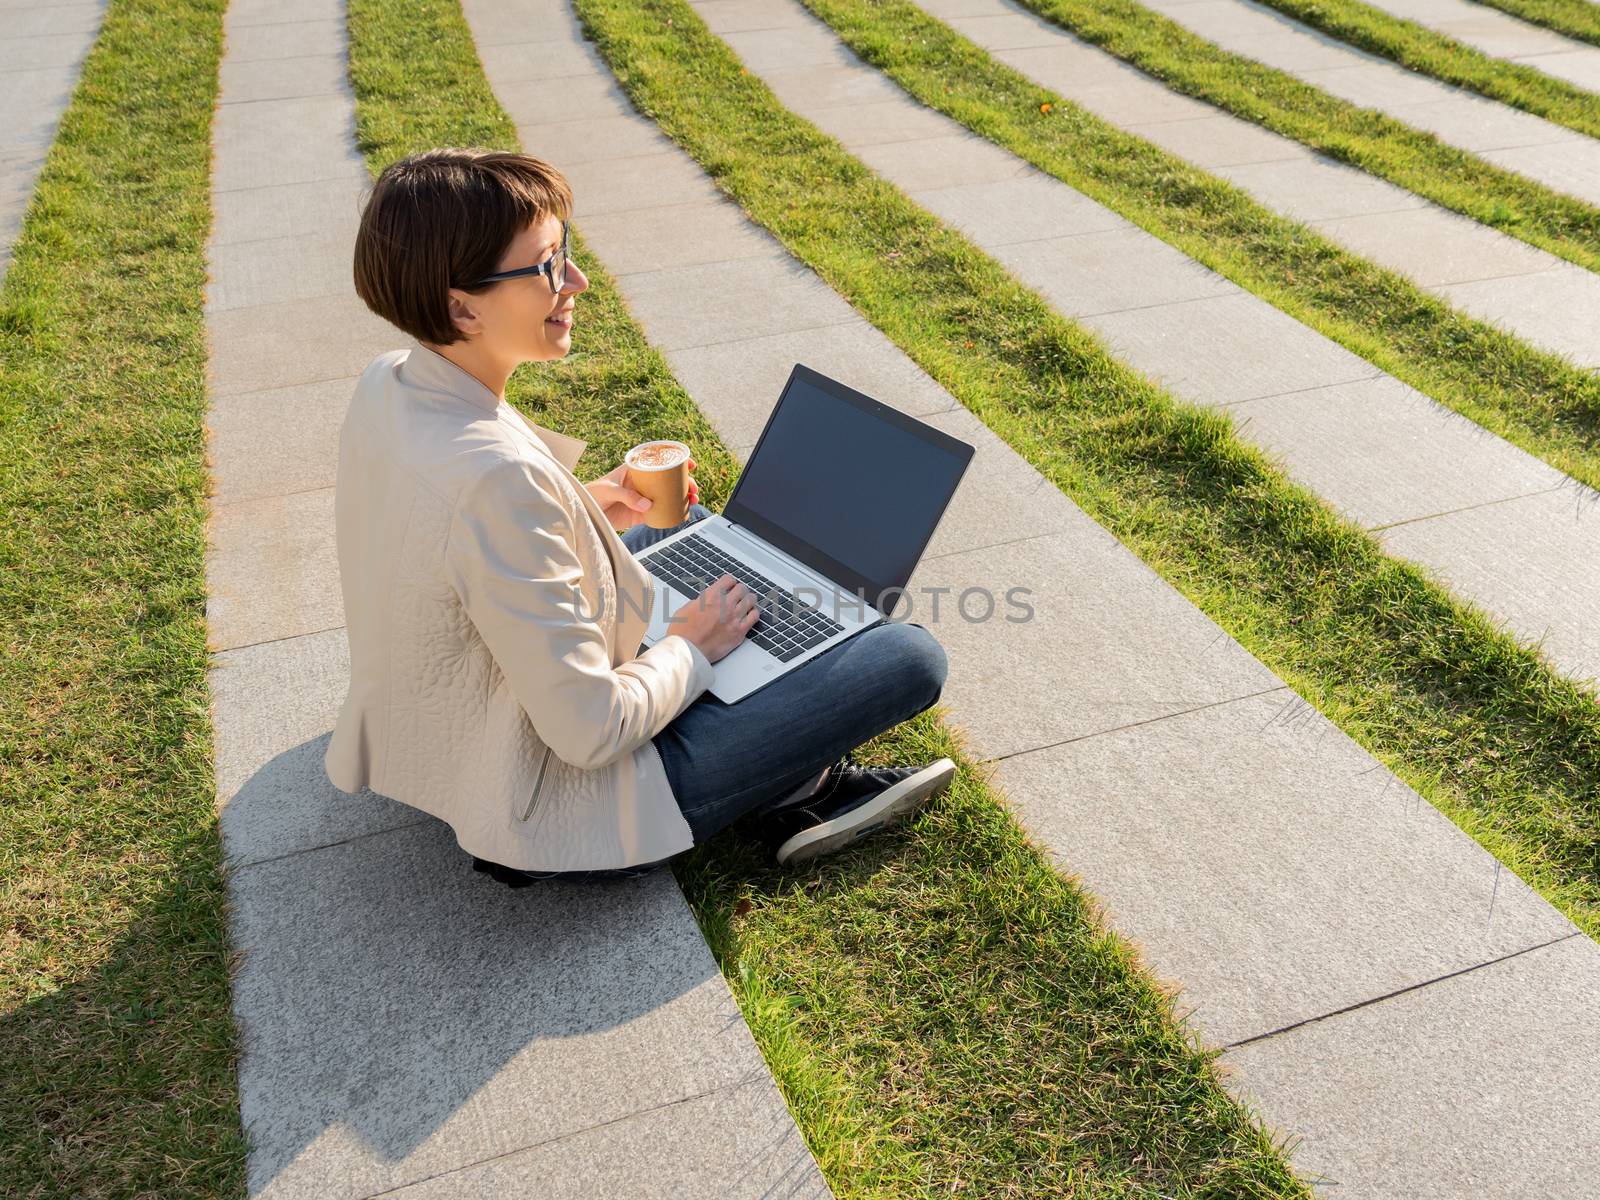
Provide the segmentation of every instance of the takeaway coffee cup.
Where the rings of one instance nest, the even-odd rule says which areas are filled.
[[[668,440],[644,442],[630,450],[625,456],[626,480],[629,486],[652,500],[652,504],[645,514],[645,523],[652,528],[670,528],[682,524],[688,519],[690,450],[685,443]]]

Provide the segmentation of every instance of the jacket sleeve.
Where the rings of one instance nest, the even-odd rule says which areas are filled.
[[[680,635],[668,635],[636,657],[613,670],[604,634],[580,589],[583,568],[577,553],[572,517],[553,485],[534,463],[506,459],[466,486],[453,512],[445,550],[445,569],[469,616],[541,739],[563,760],[582,769],[600,768],[631,752],[661,731],[712,683],[714,668],[699,648]]]

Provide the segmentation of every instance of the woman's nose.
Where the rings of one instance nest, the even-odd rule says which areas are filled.
[[[587,289],[589,282],[586,276],[575,262],[569,262],[562,290],[564,293],[575,294]]]

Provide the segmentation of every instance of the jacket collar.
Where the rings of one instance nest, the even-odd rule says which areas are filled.
[[[403,378],[414,385],[442,391],[463,400],[490,416],[498,415],[503,402],[480,380],[447,358],[419,343],[414,343],[400,367]],[[513,418],[534,433],[551,455],[569,471],[573,471],[587,444],[585,440],[562,434],[533,423],[507,404],[506,408]]]

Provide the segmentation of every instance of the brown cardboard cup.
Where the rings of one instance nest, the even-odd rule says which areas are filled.
[[[627,484],[653,501],[644,515],[645,524],[653,528],[671,528],[682,524],[688,519],[689,497],[689,467],[690,451],[685,443],[669,440],[644,442],[630,450],[625,456]],[[666,465],[654,464],[651,459],[669,459]],[[670,452],[674,448],[680,452],[673,462]]]

